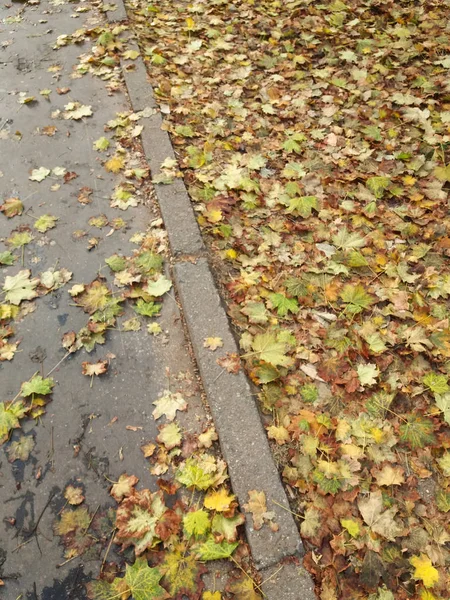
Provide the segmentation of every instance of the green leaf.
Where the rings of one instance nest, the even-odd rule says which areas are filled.
[[[450,492],[446,492],[445,490],[441,489],[436,493],[436,504],[439,510],[442,512],[446,513],[450,511]]]
[[[247,316],[250,323],[256,323],[254,324],[262,323],[266,323],[268,320],[268,313],[266,308],[263,302],[259,302],[249,301],[240,311]]]
[[[298,304],[296,299],[291,299],[287,298],[284,294],[278,293],[269,293],[268,297],[273,306],[277,309],[278,316],[284,317],[290,312],[294,314],[298,312]]]
[[[407,443],[414,449],[417,448],[422,448],[428,445],[434,444],[436,440],[433,431],[433,422],[430,420],[420,416],[414,415],[407,415],[407,422],[402,424],[399,429],[400,433],[400,441]]]
[[[429,372],[423,377],[422,381],[425,386],[429,388],[432,393],[436,394],[445,394],[450,391],[446,376],[442,374],[438,374],[434,372]]]
[[[5,252],[0,252],[0,265],[2,265],[9,266],[14,264],[15,258],[13,254],[9,251],[3,251]]]
[[[245,522],[245,515],[238,513],[234,517],[228,518],[221,514],[217,514],[213,517],[212,524],[212,532],[224,537],[227,542],[235,542],[237,538],[238,533],[237,528]]]
[[[355,286],[348,284],[344,286],[340,296],[343,302],[347,304],[346,311],[352,314],[357,314],[370,307],[374,302],[374,298],[365,291],[364,287],[360,283]]]
[[[45,214],[38,218],[33,227],[41,233],[45,233],[48,230],[55,227],[56,223],[58,219],[57,217],[51,215]]]
[[[200,560],[208,561],[229,558],[233,553],[239,544],[239,542],[230,543],[226,541],[222,541],[221,543],[216,543],[213,537],[210,537],[206,542],[195,548],[199,556]]]
[[[299,179],[305,176],[307,172],[306,171],[301,163],[295,162],[287,163],[282,172],[282,175],[288,179]]]
[[[99,139],[94,142],[94,148],[99,151],[104,151],[108,149],[110,145],[110,144],[109,140],[105,137],[100,137]]]
[[[155,316],[159,314],[161,309],[161,305],[153,302],[146,302],[140,297],[137,302],[133,307],[136,313],[144,316],[151,317]]]
[[[211,526],[210,518],[208,512],[202,509],[196,511],[187,513],[183,518],[184,529],[189,536],[203,536],[210,530]]]
[[[364,247],[365,245],[365,238],[361,238],[357,233],[350,233],[344,228],[340,230],[338,234],[334,235],[332,239],[333,244],[339,249],[343,250]]]
[[[277,336],[269,331],[265,333],[256,335],[252,343],[252,349],[259,359],[264,361],[274,366],[287,366],[291,364],[291,359],[285,355],[286,351],[286,344],[281,341],[277,341]]]
[[[51,393],[54,386],[54,381],[52,377],[43,379],[40,375],[34,374],[32,378],[28,382],[24,382],[21,387],[21,394],[24,398],[33,394],[43,395],[47,395]]]
[[[141,273],[148,274],[155,272],[160,270],[163,263],[162,257],[150,251],[144,251],[137,257],[133,261],[135,265]]]
[[[288,209],[286,210],[287,214],[293,214],[302,216],[303,218],[307,218],[311,216],[312,209],[318,210],[318,204],[316,196],[303,196],[301,197],[295,197],[290,199]]]
[[[358,522],[353,520],[354,519],[341,519],[340,522],[343,528],[347,530],[350,535],[354,538],[358,537],[358,536],[360,532],[360,528]]]
[[[185,126],[179,125],[175,127],[175,133],[183,137],[194,137],[195,133],[192,127],[190,126]]]
[[[376,198],[381,198],[386,190],[390,184],[390,178],[381,176],[374,176],[367,179],[366,183],[366,187],[374,194]]]
[[[204,470],[197,462],[195,458],[188,458],[185,463],[176,473],[175,478],[184,485],[189,488],[194,488],[200,490],[206,490],[214,484],[215,478],[212,474]]]
[[[33,240],[33,237],[29,231],[23,231],[19,232],[15,232],[7,239],[7,243],[14,248],[19,248],[25,246]]]
[[[160,275],[156,281],[149,281],[145,289],[151,296],[159,297],[163,295],[170,290],[172,286],[172,282],[165,277],[164,275]]]
[[[442,395],[436,394],[435,399],[436,406],[439,408],[443,415],[445,421],[450,425],[450,394],[446,394]]]
[[[106,263],[110,268],[113,272],[119,272],[123,270],[127,267],[127,260],[123,257],[120,256],[116,254],[115,254],[104,260]]]
[[[146,558],[138,557],[132,566],[128,565],[126,566],[125,580],[131,591],[134,600],[163,600],[170,597],[167,591],[158,584],[164,574],[157,568],[149,568]]]
[[[39,283],[39,279],[30,279],[31,271],[29,270],[22,270],[15,277],[6,276],[3,290],[5,293],[5,299],[12,304],[17,306],[24,300],[31,300],[37,296],[35,289]]]

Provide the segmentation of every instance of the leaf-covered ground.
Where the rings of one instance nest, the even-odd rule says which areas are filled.
[[[450,477],[450,362],[449,296],[450,292],[448,191],[450,179],[449,3],[433,1],[291,1],[194,2],[161,0],[155,3],[129,2],[135,28],[166,123],[179,154],[179,162],[229,301],[229,312],[240,331],[242,352],[249,375],[261,388],[261,408],[272,417],[268,432],[299,521],[307,553],[304,562],[314,576],[320,598],[421,599],[448,597]]]

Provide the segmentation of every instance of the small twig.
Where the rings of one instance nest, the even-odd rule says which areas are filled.
[[[62,563],[56,565],[56,568],[60,568],[64,566],[68,563],[77,558],[79,558],[79,554],[68,559]]]
[[[283,505],[272,499],[272,502],[284,510],[299,518],[304,520],[305,518],[305,517],[299,514],[292,511],[288,508],[284,507]]]
[[[261,587],[269,581],[276,576],[279,571],[282,570],[282,569],[284,565],[281,565],[276,571],[261,583]]]
[[[255,588],[261,593],[264,598],[268,598],[264,592],[261,588],[254,580],[245,570],[236,560],[231,554],[229,558],[236,564],[236,565],[252,582]]]
[[[92,517],[87,527],[83,532],[84,536],[87,533],[98,511],[100,507],[100,505],[99,504],[94,512]]]
[[[103,559],[102,562],[100,572],[102,572],[108,556],[114,537],[117,530],[117,528],[114,528],[111,535],[110,540]]]
[[[69,352],[67,352],[59,362],[47,373],[47,377],[49,377],[61,364],[71,353]]]

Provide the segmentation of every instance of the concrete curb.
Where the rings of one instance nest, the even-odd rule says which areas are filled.
[[[173,257],[175,281],[203,384],[217,429],[224,457],[227,462],[232,486],[241,506],[248,501],[248,492],[252,490],[265,491],[268,510],[274,513],[278,530],[273,532],[267,524],[258,530],[253,529],[251,516],[247,514],[246,533],[256,568],[261,570],[262,579],[269,578],[263,589],[269,600],[315,599],[311,578],[300,564],[282,563],[283,559],[299,557],[303,552],[302,542],[274,461],[256,403],[248,381],[243,373],[231,374],[217,364],[217,358],[228,352],[239,353],[239,349],[231,330],[226,311],[205,256],[205,248],[190,199],[182,180],[176,179],[171,185],[155,185],[155,191],[167,232]],[[141,137],[145,154],[152,173],[158,174],[163,160],[176,157],[168,133],[161,129],[162,116],[157,112],[146,121]],[[156,104],[144,63],[140,55],[134,62],[134,69],[127,69],[128,61],[121,62],[131,103],[135,112]],[[222,337],[224,346],[214,353],[203,347],[204,337]],[[116,0],[118,9],[106,15],[112,21],[126,20],[126,11],[122,0]]]

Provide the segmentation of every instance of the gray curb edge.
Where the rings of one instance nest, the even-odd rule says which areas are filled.
[[[175,282],[203,384],[218,433],[222,451],[227,464],[233,490],[241,506],[247,502],[249,490],[265,491],[268,510],[274,513],[274,520],[279,530],[273,531],[267,524],[257,531],[252,527],[252,519],[247,516],[246,533],[256,567],[268,573],[285,558],[302,556],[303,545],[273,458],[259,412],[248,381],[242,372],[235,374],[229,373],[217,364],[216,359],[226,353],[240,353],[232,332],[225,308],[206,258],[205,248],[192,205],[182,179],[176,179],[172,185],[155,185],[155,191],[167,232],[173,257]],[[146,158],[152,173],[158,173],[162,162],[168,157],[176,157],[167,131],[161,129],[162,117],[158,111],[146,121],[141,137]],[[120,61],[133,110],[137,112],[148,106],[157,107],[142,56],[133,61]],[[314,599],[313,584],[304,568],[290,562],[280,567],[283,581],[291,583],[283,591],[269,582],[264,589],[268,597],[279,600]],[[117,11],[106,13],[110,22],[126,21],[127,15],[123,0],[116,0]],[[203,347],[204,337],[222,337],[223,347],[214,352]],[[138,51],[137,45],[130,40],[129,47]],[[133,63],[134,69],[126,68]]]

